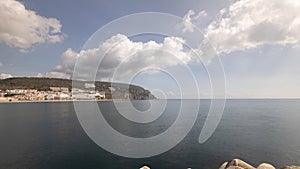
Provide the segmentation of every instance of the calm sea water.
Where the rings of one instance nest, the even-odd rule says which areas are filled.
[[[198,144],[198,138],[210,104],[210,100],[201,100],[200,110],[195,125],[185,139],[172,149],[160,155],[149,158],[136,159],[126,158],[111,154],[98,146],[85,134],[78,121],[72,102],[56,103],[0,103],[0,168],[7,169],[118,169],[137,169],[145,163],[155,169],[185,169],[189,167],[196,169],[217,168],[224,162],[236,157],[241,158],[254,165],[267,161],[277,167],[288,165],[300,165],[300,100],[260,100],[227,100],[225,110],[221,121],[217,129],[211,138],[203,144]],[[166,112],[156,120],[150,123],[140,125],[126,121],[123,117],[116,112],[112,102],[99,102],[100,106],[105,117],[112,127],[124,134],[134,137],[149,137],[164,131],[170,127],[178,115],[179,100],[169,100],[167,105]],[[132,101],[138,110],[148,109],[149,101]],[[200,100],[189,100],[190,104],[194,104]]]

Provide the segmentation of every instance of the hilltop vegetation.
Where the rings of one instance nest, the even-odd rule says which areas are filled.
[[[0,80],[0,90],[15,89],[35,89],[39,91],[50,91],[50,87],[67,87],[71,92],[72,86],[72,82],[74,87],[78,88],[83,89],[86,83],[93,83],[95,86],[95,90],[102,91],[106,93],[107,98],[112,98],[112,93],[115,98],[122,99],[126,97],[130,99],[155,99],[155,97],[147,90],[139,86],[120,83],[116,83],[104,82],[96,81],[95,83],[91,82],[81,81],[73,81],[68,79],[50,78],[27,77],[18,77],[16,78],[12,78],[4,79]]]

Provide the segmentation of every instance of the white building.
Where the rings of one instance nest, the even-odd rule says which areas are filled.
[[[60,93],[59,95],[59,99],[62,100],[66,100],[70,99],[69,95],[64,93]]]
[[[93,83],[85,83],[85,88],[95,88],[95,84]]]
[[[67,92],[65,93],[69,92],[69,89],[66,87],[50,87],[50,90],[54,92]]]

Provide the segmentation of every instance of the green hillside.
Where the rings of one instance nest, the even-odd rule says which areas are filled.
[[[4,79],[0,80],[0,90],[15,89],[35,89],[39,91],[50,91],[50,87],[68,87],[70,92],[72,88],[72,82],[74,87],[84,89],[85,83],[91,83],[93,82],[79,81],[73,81],[68,79],[50,78],[27,77],[17,77],[13,78]],[[94,83],[95,87],[95,90],[101,91],[105,92],[107,97],[110,98],[113,91],[113,96],[121,99],[125,97],[125,92],[130,99],[155,99],[155,97],[147,90],[139,86],[134,85],[130,85],[121,83],[117,83],[103,82],[98,81]]]

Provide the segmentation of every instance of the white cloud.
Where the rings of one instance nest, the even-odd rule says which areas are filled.
[[[4,43],[12,47],[16,47],[20,49],[20,51],[25,51],[33,45],[39,43],[44,43],[46,42],[55,43],[59,42],[63,40],[63,36],[61,30],[62,24],[61,26],[60,21],[54,18],[47,18],[39,15],[35,12],[27,9],[25,7],[22,3],[15,0],[1,0],[0,3],[0,42]]]
[[[205,40],[199,45],[198,52],[202,54],[202,58],[208,63],[215,55],[224,53],[226,54],[237,51],[242,51],[248,49],[255,48],[262,45],[290,45],[294,46],[299,45],[300,35],[300,4],[298,0],[270,0],[266,1],[260,0],[242,0],[233,2],[228,8],[221,9],[220,13],[221,17],[211,22],[207,27],[205,31]],[[189,11],[185,17],[188,22],[189,20],[190,16],[194,14],[193,12]],[[193,30],[187,27],[182,31]],[[215,49],[209,44],[211,43],[214,45]]]
[[[125,78],[147,67],[152,67],[165,68],[171,66],[185,65],[192,61],[192,59],[188,53],[184,51],[183,44],[184,43],[183,39],[176,37],[166,37],[162,43],[151,41],[145,43],[139,42],[133,42],[124,35],[118,34],[105,41],[97,48],[86,50],[84,50],[79,54],[71,49],[67,49],[62,55],[63,64],[56,66],[52,73],[55,73],[66,76],[71,76],[73,72],[75,63],[79,55],[80,57],[77,67],[80,74],[79,76],[83,78],[93,78],[93,69],[98,67],[98,63],[104,54],[106,54],[101,63],[97,72],[97,79],[102,80],[111,80],[112,76],[117,79]]]
[[[193,25],[197,20],[201,20],[203,18],[207,16],[207,13],[204,11],[199,12],[196,16],[195,13],[193,10],[189,10],[187,14],[183,17],[183,23],[182,21],[183,27],[183,31],[182,29],[183,34],[185,32],[194,32],[194,25]]]
[[[10,74],[1,73],[0,75],[0,79],[4,79],[14,77]]]
[[[70,48],[69,47],[61,56],[61,57],[63,64],[61,65],[56,66],[54,70],[47,75],[52,76],[56,76],[56,75],[60,77],[68,77],[68,79],[72,75],[74,70],[74,66],[78,56],[78,54]]]
[[[216,54],[224,54],[258,47],[262,45],[299,45],[300,35],[300,3],[296,0],[288,0],[284,1],[278,0],[263,1],[259,0],[242,0],[233,2],[228,8],[221,9],[219,18],[209,23],[204,32],[204,39],[194,51],[201,55],[202,61],[207,65]],[[64,77],[68,77],[72,76],[76,59],[80,56],[80,61],[78,70],[83,74],[79,76],[91,78],[94,76],[92,71],[94,67],[98,67],[98,62],[102,55],[106,53],[97,73],[99,79],[110,80],[114,73],[117,79],[137,72],[146,67],[156,67],[165,68],[173,66],[184,65],[192,63],[199,63],[198,57],[194,56],[193,52],[184,50],[183,46],[184,40],[177,37],[166,37],[162,43],[151,41],[145,43],[139,42],[133,42],[124,35],[119,35],[114,36],[107,40],[97,48],[82,51],[79,54],[71,49],[66,50],[62,55],[62,64],[58,66],[50,73]],[[195,31],[191,23],[197,23],[207,15],[204,10],[196,14],[191,9],[185,16],[183,20],[184,27],[183,32],[190,32]],[[118,69],[117,73],[113,72]]]

